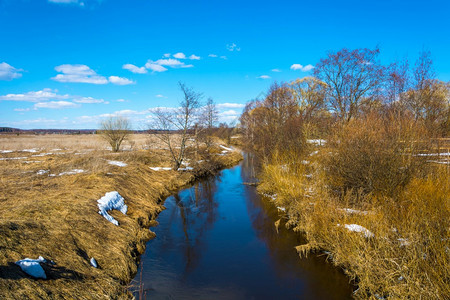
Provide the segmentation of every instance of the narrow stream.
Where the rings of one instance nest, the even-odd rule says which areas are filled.
[[[305,242],[299,236],[281,226],[278,234],[273,223],[279,218],[279,213],[267,199],[262,199],[256,192],[255,187],[242,184],[255,181],[252,159],[247,156],[239,166],[221,171],[219,175],[203,181],[168,198],[165,202],[166,209],[158,217],[159,226],[152,228],[157,234],[156,238],[148,242],[146,251],[141,258],[142,264],[134,281],[135,286],[142,282],[148,299],[350,299],[352,290],[347,278],[343,273],[325,261],[324,256],[311,256],[306,259],[300,259],[294,247]]]

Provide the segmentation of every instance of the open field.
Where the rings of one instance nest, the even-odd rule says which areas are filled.
[[[18,136],[0,135],[0,237],[0,299],[39,299],[46,298],[59,299],[74,298],[79,299],[128,298],[127,286],[137,269],[137,256],[144,250],[145,244],[154,234],[147,228],[155,223],[154,218],[163,209],[162,202],[170,193],[194,181],[196,177],[237,162],[242,156],[236,152],[222,153],[223,149],[217,147],[209,157],[189,157],[188,164],[194,171],[153,171],[150,167],[171,167],[171,162],[164,156],[157,139],[144,135],[133,135],[124,145],[125,151],[114,153],[106,149],[108,144],[96,135],[70,135]],[[124,197],[128,210],[126,215],[114,210],[109,213],[119,222],[119,226],[115,226],[98,213],[97,200],[110,191],[117,191]],[[24,273],[14,262],[28,257],[34,259],[40,256],[53,261],[57,265],[43,264],[48,280],[33,279]],[[98,268],[91,267],[90,260],[93,256],[98,263]]]

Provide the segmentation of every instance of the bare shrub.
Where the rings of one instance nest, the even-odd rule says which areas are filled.
[[[389,118],[385,119],[376,114],[371,114],[360,119],[354,120],[336,130],[335,134],[329,140],[330,153],[325,158],[324,163],[329,184],[336,192],[346,192],[350,190],[366,193],[372,192],[390,195],[407,184],[418,169],[420,162],[420,158],[415,156],[423,145],[419,144],[420,132],[412,122],[407,120],[400,121]]]
[[[114,117],[110,117],[102,121],[100,125],[100,133],[105,140],[110,144],[113,152],[118,152],[122,143],[127,137],[130,133],[131,126],[130,122],[127,118],[120,116],[116,116]]]

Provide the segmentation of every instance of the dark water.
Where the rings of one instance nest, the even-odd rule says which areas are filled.
[[[242,183],[254,181],[253,175],[254,171],[251,158],[247,157],[240,165],[223,171],[218,175],[168,198],[165,203],[167,209],[158,216],[159,225],[153,229],[158,237],[148,242],[146,251],[141,258],[143,267],[138,272],[134,284],[138,286],[141,276],[148,299],[349,299],[352,291],[347,278],[338,270],[325,261],[324,257],[313,256],[306,259],[300,259],[293,247],[305,243],[297,235],[281,226],[278,235],[273,223],[281,217],[272,204],[258,196],[254,187]]]

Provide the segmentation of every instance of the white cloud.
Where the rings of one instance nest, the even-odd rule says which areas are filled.
[[[234,43],[230,44],[226,44],[228,45],[226,46],[229,52],[230,51],[239,51],[241,50],[240,47],[239,47]]]
[[[70,96],[66,94],[67,95],[60,95],[56,93],[59,91],[46,88],[42,89],[44,90],[38,91],[32,91],[22,94],[9,94],[1,96],[0,95],[0,100],[12,101],[16,101],[37,102],[51,100],[60,100],[69,98]]]
[[[241,108],[245,107],[245,104],[233,103],[222,103],[220,104],[216,104],[217,108]]]
[[[167,98],[167,97],[161,94],[157,94],[156,96],[155,94],[155,97],[160,98]]]
[[[300,64],[295,64],[291,65],[290,69],[295,70],[301,70],[302,72],[306,72],[311,70],[315,67],[313,65],[309,64],[305,66],[304,66]]]
[[[159,59],[156,61],[148,60],[148,61],[145,66],[146,68],[151,70],[154,72],[163,72],[169,70],[165,67],[178,68],[188,68],[195,67],[191,64],[187,65],[183,62],[179,61],[178,59],[168,58],[166,59]]]
[[[76,103],[90,104],[107,103],[104,99],[96,99],[92,97],[81,97],[73,100]]]
[[[262,79],[270,79],[271,77],[267,75],[260,75],[262,76],[258,76],[257,78]]]
[[[140,74],[144,74],[147,73],[147,69],[144,67],[138,67],[132,64],[124,64],[122,68],[130,71],[134,73]]]
[[[86,65],[77,65],[66,64],[55,67],[55,71],[62,73],[50,79],[57,81],[62,82],[88,83],[97,84],[107,84],[108,80],[104,76],[98,75],[95,71],[91,69]]]
[[[146,68],[152,70],[154,72],[163,72],[168,70],[168,69],[160,65],[155,63],[150,60],[145,64],[145,66]]]
[[[219,113],[220,116],[236,116],[240,115],[240,113],[234,110],[229,110]]]
[[[200,57],[193,54],[190,56],[189,55],[189,59],[194,60],[200,60],[201,58]]]
[[[218,58],[217,57],[219,56],[215,54],[209,54],[208,57]]]
[[[123,99],[117,99],[116,102],[129,102],[127,100]]]
[[[32,109],[28,108],[15,108],[14,111],[23,112],[29,111]]]
[[[74,108],[78,107],[81,105],[66,101],[51,101],[49,102],[40,102],[35,104],[34,107],[35,109],[42,108],[57,109]]]
[[[227,57],[225,56],[220,56],[221,59],[225,59],[226,61]]]
[[[122,77],[114,76],[110,76],[108,81],[116,85],[125,85],[134,84],[135,82],[126,78]]]
[[[281,72],[281,70],[279,69],[273,69],[270,71],[275,72]]]
[[[163,56],[163,57],[168,58],[172,55],[169,53],[165,53]]]
[[[23,75],[19,72],[24,71],[21,69],[17,69],[5,62],[1,62],[3,63],[0,63],[0,80],[5,80],[9,81],[13,79],[19,78]]]
[[[163,66],[178,67],[184,65],[184,63],[176,59],[168,58],[170,59],[159,59],[153,63]]]
[[[175,54],[172,56],[178,59],[186,59],[186,57],[184,53],[183,53],[180,52]]]

